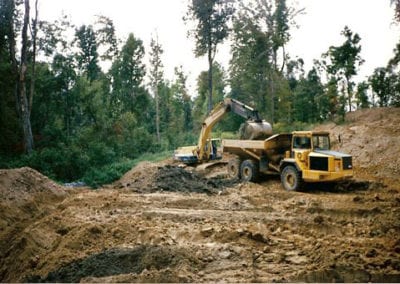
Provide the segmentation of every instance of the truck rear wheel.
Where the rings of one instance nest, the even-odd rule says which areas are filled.
[[[296,191],[300,189],[302,185],[302,181],[300,173],[294,166],[290,165],[287,165],[283,170],[281,174],[281,181],[284,188],[289,191]]]
[[[254,182],[257,181],[259,174],[259,167],[256,161],[248,159],[248,160],[243,161],[240,167],[240,171],[241,179],[244,181],[250,181]]]
[[[241,175],[240,174],[240,163],[241,163],[240,159],[236,158],[229,160],[227,167],[229,177],[235,179],[239,179]]]

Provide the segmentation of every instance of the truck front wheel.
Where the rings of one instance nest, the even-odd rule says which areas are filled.
[[[302,185],[302,181],[300,173],[294,166],[288,165],[283,170],[281,174],[281,181],[284,188],[289,191],[296,191],[300,189]]]
[[[254,161],[249,159],[242,162],[240,169],[240,171],[241,179],[244,181],[250,181],[254,182],[257,181],[259,174],[259,168],[257,162]]]

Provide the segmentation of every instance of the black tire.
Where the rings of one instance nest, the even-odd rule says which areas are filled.
[[[241,163],[240,159],[236,158],[234,158],[229,161],[227,166],[228,176],[233,179],[240,179],[241,175],[240,174],[240,163]]]
[[[242,162],[240,168],[240,173],[242,181],[249,182],[249,181],[254,182],[258,180],[259,174],[259,167],[257,162],[249,159]]]
[[[293,166],[291,165],[287,165],[283,170],[281,174],[281,181],[284,188],[289,191],[296,191],[301,189],[302,185],[302,180],[300,172]]]

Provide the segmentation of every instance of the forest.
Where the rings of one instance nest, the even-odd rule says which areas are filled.
[[[175,67],[175,80],[165,79],[162,60],[163,48],[156,37],[151,40],[150,49],[145,51],[145,43],[132,32],[123,40],[117,37],[113,19],[98,15],[96,20],[80,26],[74,26],[68,17],[61,15],[56,22],[41,21],[38,0],[0,0],[0,168],[29,166],[60,182],[82,181],[94,187],[111,182],[129,169],[137,160],[164,158],[179,146],[195,144],[203,120],[215,104],[228,95],[258,109],[263,117],[274,125],[275,131],[287,131],[306,128],[313,124],[333,120],[340,123],[346,113],[362,108],[385,107],[400,107],[400,41],[393,49],[393,56],[386,66],[378,66],[366,81],[358,82],[354,79],[364,60],[361,56],[362,39],[357,32],[346,26],[341,30],[342,44],[331,46],[315,60],[312,69],[305,71],[302,58],[294,59],[286,50],[296,18],[303,10],[290,6],[287,0],[249,1],[217,0],[195,0],[187,2],[187,12],[181,24],[190,23],[188,35],[195,43],[194,56],[207,60],[209,68],[198,74],[196,94],[190,94],[187,85],[187,75],[181,66]],[[214,127],[216,137],[234,135],[243,121],[233,116]],[[224,68],[214,58],[219,46],[229,39],[232,44],[229,68]],[[393,21],[398,23],[400,18],[400,1],[388,1],[382,5],[391,5],[395,16]]]

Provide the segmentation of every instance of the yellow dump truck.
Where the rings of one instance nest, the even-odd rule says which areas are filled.
[[[226,139],[222,140],[222,152],[234,154],[236,158],[231,160],[228,164],[228,172],[231,177],[236,178],[240,178],[245,181],[257,181],[260,173],[273,174],[280,174],[283,187],[287,190],[297,190],[301,188],[304,182],[308,183],[317,182],[331,182],[344,180],[353,176],[352,156],[350,155],[330,150],[330,140],[328,132],[297,131],[289,134],[276,134],[264,140],[230,140]]]

